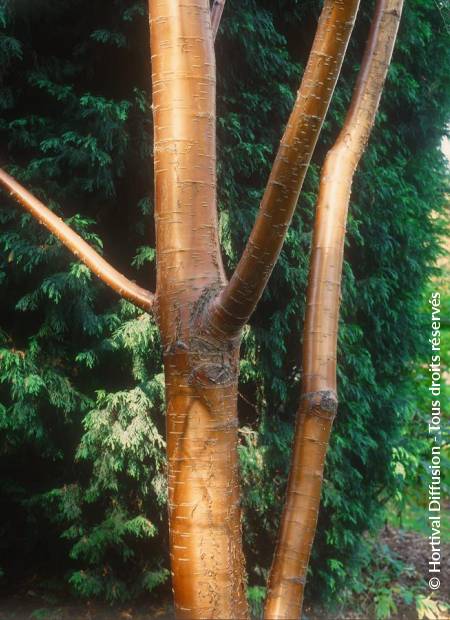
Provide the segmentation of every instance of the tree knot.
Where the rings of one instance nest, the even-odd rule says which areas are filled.
[[[301,396],[301,404],[304,411],[319,417],[329,420],[333,420],[337,412],[338,400],[336,392],[333,390],[319,390],[321,391],[309,392]]]

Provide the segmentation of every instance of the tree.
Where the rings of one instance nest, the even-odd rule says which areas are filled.
[[[308,163],[337,78],[357,5],[330,2],[325,5],[310,61],[261,206],[261,210],[245,252],[230,282],[226,284],[218,245],[215,209],[214,81],[209,12],[206,6],[160,4],[152,17],[152,42],[159,54],[154,54],[155,165],[158,213],[158,301],[155,309],[163,336],[168,402],[168,442],[172,546],[176,600],[189,617],[203,617],[206,604],[219,617],[229,613],[234,617],[245,617],[236,452],[236,396],[239,335],[255,306],[269,276],[293,212]],[[148,311],[153,304],[153,297],[123,277],[92,251],[45,208],[3,172],[2,182],[99,275],[123,295]],[[192,560],[195,556],[199,570],[210,577],[201,590],[192,578]],[[222,530],[223,516],[230,530],[225,536]],[[182,41],[177,30],[177,23],[185,28]],[[174,11],[171,23],[167,19],[167,7]],[[325,54],[334,62],[322,62]],[[171,54],[160,51],[168,45]],[[390,31],[389,43],[395,38]]]

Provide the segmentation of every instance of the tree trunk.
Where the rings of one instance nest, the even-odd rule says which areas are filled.
[[[155,295],[139,287],[112,268],[60,219],[12,178],[0,169],[0,184],[96,273],[105,283],[146,311],[152,310],[158,322],[163,344],[166,387],[170,546],[174,599],[178,619],[246,619],[249,615],[245,592],[245,572],[242,545],[237,449],[237,389],[240,339],[242,330],[260,298],[282,246],[313,151],[336,84],[360,0],[325,0],[310,58],[269,179],[252,234],[234,275],[226,282],[219,245],[216,204],[216,166],[215,63],[213,44],[225,0],[214,1],[211,15],[208,0],[149,0],[154,126],[155,207],[157,270],[157,290]]]
[[[154,126],[157,271],[156,311],[163,341],[166,390],[170,549],[174,598],[177,617],[192,620],[199,618],[249,618],[245,590],[245,572],[241,541],[241,520],[237,452],[237,382],[240,339],[219,338],[204,327],[204,317],[210,301],[225,284],[217,233],[216,195],[215,62],[208,0],[151,0],[150,5]]]
[[[157,289],[155,296],[116,271],[74,232],[8,174],[0,170],[0,184],[114,290],[145,310],[154,312],[162,337],[166,390],[170,549],[175,607],[178,619],[246,620],[249,614],[245,591],[245,571],[242,545],[237,446],[237,387],[241,333],[263,291],[281,249],[326,112],[333,94],[360,0],[325,0],[310,58],[292,112],[279,147],[253,230],[233,276],[226,282],[219,245],[216,203],[216,162],[215,59],[213,45],[225,0],[215,0],[211,14],[209,0],[149,0],[154,127],[154,146]],[[266,619],[300,617],[304,584],[317,518],[324,460],[336,407],[336,342],[345,222],[352,177],[370,131],[393,46],[402,0],[380,0],[352,104],[339,140],[327,158],[321,182],[313,248],[304,342],[303,383],[292,466],[280,537],[269,582]]]

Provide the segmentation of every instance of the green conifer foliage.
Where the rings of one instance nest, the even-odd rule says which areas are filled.
[[[0,494],[0,546],[6,586],[37,572],[44,577],[62,576],[77,594],[119,600],[154,590],[168,581],[164,447],[164,404],[161,350],[153,319],[116,298],[34,221],[4,196],[0,197]],[[443,211],[445,182],[440,143],[450,99],[448,42],[442,14],[433,0],[410,0],[406,5],[398,43],[374,132],[354,185],[344,275],[343,304],[339,346],[339,411],[328,459],[321,514],[312,567],[311,591],[336,595],[344,580],[351,585],[364,551],[362,533],[377,526],[381,506],[397,485],[398,441],[414,402],[409,369],[426,344],[418,309],[437,248],[438,221],[431,215]],[[153,289],[152,139],[147,11],[145,1],[38,0],[31,2],[0,1],[0,144],[12,172],[126,274]],[[259,586],[269,565],[285,485],[301,371],[299,357],[312,218],[320,166],[345,114],[367,33],[371,4],[364,1],[341,78],[283,253],[244,340],[240,388],[241,456],[249,582]],[[249,232],[315,28],[320,2],[228,0],[217,42],[219,190],[221,236],[226,263],[231,270]]]
[[[149,591],[167,579],[168,572],[163,566],[165,496],[164,463],[163,383],[158,333],[150,317],[117,300],[32,219],[3,201],[0,232],[3,314],[1,337],[1,396],[2,522],[6,578],[12,581],[36,570],[36,561],[44,576],[56,574],[62,564],[66,578],[77,593],[117,600],[141,591]],[[104,13],[91,10],[88,2],[6,3],[1,16],[7,42],[3,46],[1,63],[6,71],[1,100],[4,113],[0,128],[15,174],[51,202],[51,206],[100,251],[105,243],[107,254],[134,277],[151,279],[149,264],[152,260],[149,199],[151,138],[150,110],[145,91],[148,85],[145,15],[143,3],[117,3]],[[140,67],[136,76],[126,76],[127,65]]]

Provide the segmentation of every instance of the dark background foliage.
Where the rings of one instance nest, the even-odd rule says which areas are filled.
[[[167,588],[168,572],[164,466],[163,378],[158,335],[152,319],[116,297],[3,193],[0,199],[0,495],[0,539],[2,582],[6,589],[35,578],[49,587],[69,587],[78,595],[120,600]],[[410,369],[427,344],[420,307],[426,282],[432,273],[445,194],[443,157],[439,149],[450,101],[448,35],[439,5],[432,0],[407,0],[397,45],[376,125],[355,181],[350,210],[339,343],[339,412],[328,458],[319,528],[314,549],[309,595],[334,596],[358,585],[358,572],[367,559],[364,535],[382,523],[384,504],[403,483],[402,467],[410,448],[405,428],[417,403]],[[0,155],[9,170],[131,278],[154,289],[152,202],[152,136],[147,10],[144,2],[131,0],[1,0],[0,5]],[[239,401],[242,476],[249,583],[262,586],[271,558],[285,485],[300,377],[300,346],[312,218],[321,163],[343,120],[367,35],[372,3],[363,1],[342,74],[284,250],[244,340]],[[320,7],[318,0],[228,0],[217,43],[219,192],[221,237],[227,268],[232,269],[248,234],[311,44]]]

